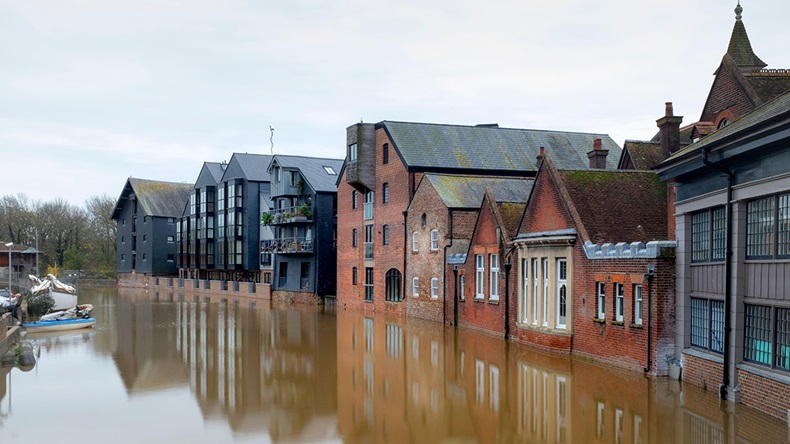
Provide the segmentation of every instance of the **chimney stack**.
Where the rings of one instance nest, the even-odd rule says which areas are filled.
[[[661,157],[662,162],[680,149],[680,137],[679,128],[683,118],[682,116],[674,116],[672,102],[666,102],[665,107],[665,116],[656,121],[659,129]]]
[[[609,150],[604,150],[602,146],[602,139],[598,138],[593,140],[593,150],[588,152],[587,154],[589,161],[589,169],[606,169],[606,161],[608,154]]]
[[[539,150],[539,155],[536,157],[537,161],[538,166],[543,159],[544,159],[545,155],[545,149],[542,145]]]

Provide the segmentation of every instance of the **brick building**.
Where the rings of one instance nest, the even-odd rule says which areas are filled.
[[[668,230],[666,215],[667,198],[666,187],[653,172],[596,169],[580,170],[561,170],[556,167],[549,151],[538,172],[519,232],[514,241],[518,254],[517,290],[513,302],[511,337],[521,343],[557,351],[570,352],[631,369],[667,374],[666,354],[673,354],[674,322],[673,291],[674,265],[674,242],[665,240],[675,237]],[[600,150],[596,145],[590,153],[591,163]]]
[[[491,251],[484,259],[487,264],[491,254],[498,255],[506,241],[497,237],[504,212],[512,222],[511,229],[518,226],[532,183],[530,178],[443,175],[439,174],[425,174],[408,208],[406,222],[406,231],[409,235],[406,257],[406,288],[407,315],[457,325],[475,326],[477,322],[471,308],[464,309],[466,300],[478,300],[469,293],[473,288],[475,272],[467,259],[471,243]],[[501,332],[504,323],[503,319],[491,328],[493,319],[487,322],[489,331]],[[500,279],[494,295],[505,294],[498,290],[505,282]],[[488,197],[484,202],[481,210],[481,201]],[[496,218],[490,214],[496,211]]]
[[[407,210],[424,175],[430,173],[506,177],[534,177],[540,146],[552,150],[565,167],[586,168],[588,160],[577,148],[591,146],[594,139],[602,139],[605,147],[619,157],[620,149],[607,135],[501,128],[496,125],[462,126],[383,121],[375,124],[358,123],[347,128],[347,154],[338,183],[338,269],[337,282],[339,306],[406,314],[406,305],[400,303],[408,292],[409,277],[404,274],[410,238],[406,233]],[[608,167],[616,167],[616,160],[608,160]],[[439,251],[443,251],[445,244],[439,244]],[[427,218],[433,209],[425,210]]]

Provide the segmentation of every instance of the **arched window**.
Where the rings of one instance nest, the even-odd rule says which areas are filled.
[[[730,121],[726,118],[722,118],[718,124],[718,125],[717,129],[721,129],[728,125],[729,125]]]
[[[402,300],[401,291],[401,286],[402,276],[399,270],[393,268],[387,271],[386,276],[386,300],[389,301],[398,302]]]
[[[423,213],[421,217],[421,224],[423,228],[426,226],[427,218],[425,213]]]

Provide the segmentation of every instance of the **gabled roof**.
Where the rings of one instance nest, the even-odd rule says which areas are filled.
[[[479,208],[487,188],[491,189],[497,202],[504,202],[523,203],[527,202],[534,181],[530,178],[511,178],[433,174],[426,174],[423,180],[429,181],[445,205],[449,208]]]
[[[226,164],[215,162],[204,162],[203,167],[202,167],[194,186],[196,188],[201,188],[209,185],[214,186],[221,182]]]
[[[503,225],[507,232],[509,237],[513,237],[517,234],[526,206],[526,202],[498,202],[497,205],[499,214],[500,214]]]
[[[274,155],[268,167],[269,169],[272,163],[276,162],[283,168],[299,170],[312,189],[318,192],[336,192],[338,188],[336,184],[344,161],[343,159],[337,159],[282,155]],[[335,174],[329,173],[325,167],[331,169]]]
[[[267,169],[272,157],[271,155],[240,153],[234,153],[229,161],[228,166],[225,170],[223,176],[222,181],[233,178],[239,177],[240,173],[247,181],[262,182],[270,182],[270,176]]]
[[[189,193],[194,189],[193,184],[169,182],[141,179],[130,177],[127,181],[114,209],[112,218],[116,220],[123,206],[123,202],[133,193],[140,204],[144,215],[160,217],[178,217],[182,215],[185,204],[189,197]]]
[[[633,165],[633,169],[638,170],[649,170],[661,161],[661,156],[660,143],[653,141],[646,141],[626,140],[622,152],[618,165],[618,169],[627,169],[629,163]]]
[[[622,149],[606,134],[502,128],[494,125],[471,126],[383,121],[375,126],[386,131],[396,150],[408,168],[414,169],[451,170],[482,170],[507,172],[520,171],[535,171],[538,165],[537,158],[542,147],[552,154],[557,163],[564,168],[588,169],[590,163],[586,153],[592,149],[594,139],[602,139],[602,148],[609,151],[607,162],[608,167],[615,168]]]
[[[210,173],[214,179],[216,184],[220,182],[224,173],[227,164],[223,162],[222,163],[218,162],[205,162],[205,167]]]

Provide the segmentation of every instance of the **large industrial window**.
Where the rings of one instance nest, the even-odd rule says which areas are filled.
[[[399,270],[393,268],[389,270],[386,274],[386,301],[396,302],[401,301],[401,284],[402,276]]]
[[[772,346],[771,335],[771,307],[765,306],[752,305],[746,304],[745,309],[744,352],[744,360],[758,363],[766,365],[771,365]]]
[[[747,206],[747,258],[771,258],[774,254],[774,197],[767,197],[749,202]]]
[[[725,207],[722,206],[697,212],[692,215],[692,262],[719,261],[724,260],[725,254],[726,232],[726,214]]]

